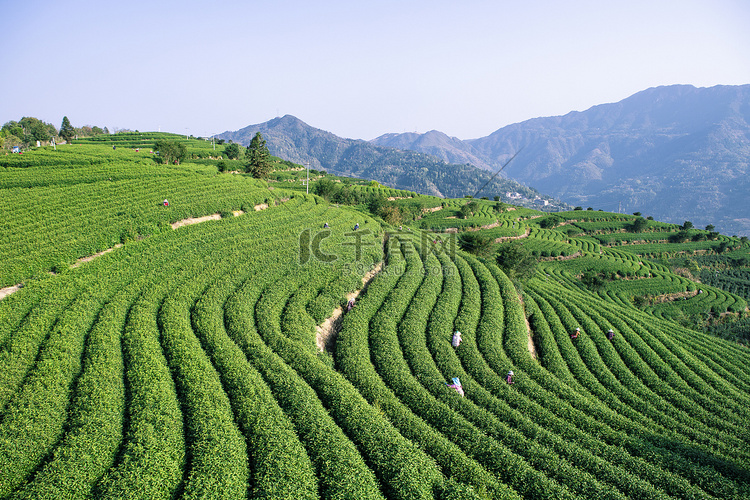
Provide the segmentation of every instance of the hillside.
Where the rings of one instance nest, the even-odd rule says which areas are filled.
[[[252,125],[234,132],[225,132],[216,136],[247,146],[257,131],[266,139],[271,154],[301,164],[309,163],[311,168],[320,169],[340,175],[371,179],[390,186],[442,197],[462,197],[467,195],[492,197],[499,196],[505,201],[511,201],[506,193],[519,193],[516,203],[524,202],[527,206],[544,207],[548,210],[567,207],[558,201],[533,189],[499,176],[491,181],[492,174],[465,163],[453,164],[427,154],[378,146],[362,140],[345,139],[313,127],[289,115],[260,124]]]
[[[158,163],[146,145],[165,136],[146,133],[33,150],[0,159],[0,286],[16,285],[0,296],[0,498],[287,499],[459,500],[543,498],[558,499],[747,499],[750,495],[750,354],[748,338],[704,330],[750,324],[750,244],[744,239],[611,212],[577,210],[552,214],[490,200],[438,198],[317,174],[310,188],[338,201],[304,192],[299,166],[277,161],[272,183],[220,168],[210,142],[185,139],[189,157],[179,165]],[[318,337],[321,324],[330,330],[327,344]],[[402,217],[389,225],[380,215]]]
[[[455,139],[436,141],[434,132],[422,135],[393,134],[376,139],[374,143],[427,152],[446,159],[469,155],[477,158],[476,166],[493,168],[519,150],[524,148],[507,172],[507,176],[571,204],[613,210],[621,206],[624,213],[640,211],[661,220],[678,223],[688,220],[701,227],[712,223],[724,233],[750,235],[750,217],[746,202],[750,194],[750,85],[697,88],[686,84],[647,89],[616,103],[598,105],[581,112],[571,112],[563,116],[538,118],[504,127],[485,137],[461,142]]]

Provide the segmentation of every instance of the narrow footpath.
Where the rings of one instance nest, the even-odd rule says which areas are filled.
[[[343,310],[343,307],[337,307],[333,312],[331,316],[325,320],[320,325],[316,326],[316,342],[318,349],[322,352],[326,351],[330,352],[341,326]],[[358,290],[353,291],[346,296],[347,302],[358,297],[367,287],[372,280],[382,269],[383,263],[380,262],[362,278],[362,287]]]

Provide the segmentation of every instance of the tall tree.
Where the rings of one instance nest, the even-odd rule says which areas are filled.
[[[69,143],[73,139],[75,135],[75,129],[71,124],[67,116],[64,116],[60,129],[59,134],[65,141]]]
[[[251,174],[256,178],[264,179],[267,178],[271,170],[270,154],[265,140],[262,136],[260,132],[257,132],[248,147],[246,153],[246,157],[249,161],[246,165],[246,171]]]

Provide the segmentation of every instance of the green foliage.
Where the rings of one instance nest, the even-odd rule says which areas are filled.
[[[262,179],[266,179],[271,171],[270,154],[265,140],[258,131],[247,148],[246,155],[247,161],[246,168],[246,172],[252,174],[254,178]]]
[[[61,137],[67,142],[71,141],[75,135],[75,130],[71,124],[67,116],[64,116],[62,122],[59,132],[60,137]]]
[[[235,159],[239,159],[241,155],[240,147],[237,143],[232,143],[224,148],[223,152],[226,157],[231,160]]]
[[[184,143],[166,139],[164,140],[157,140],[154,144],[154,149],[158,154],[161,161],[165,164],[179,164],[185,157],[187,153],[187,148]]]
[[[588,288],[593,291],[600,291],[606,286],[607,282],[599,273],[592,271],[587,271],[583,273],[581,278],[581,282]]]
[[[639,216],[641,214],[637,213],[638,217],[633,221],[630,227],[630,231],[635,233],[639,233],[645,230],[648,226],[648,221],[642,217]]]
[[[464,232],[459,235],[458,240],[461,249],[472,254],[483,257],[489,257],[493,252],[495,244],[494,242],[494,238],[473,231],[471,232]]]
[[[558,216],[554,215],[550,215],[541,219],[538,223],[540,227],[547,229],[551,229],[563,222],[563,219]]]
[[[712,251],[655,262],[598,239],[537,226],[537,211],[517,209],[498,214],[490,200],[480,200],[468,220],[451,219],[467,200],[424,199],[360,181],[321,183],[328,196],[359,202],[357,210],[298,192],[277,208],[264,184],[242,175],[216,175],[216,162],[155,166],[148,153],[111,145],[156,139],[155,135],[117,135],[75,145],[31,151],[20,159],[2,158],[2,278],[25,286],[0,301],[0,498],[360,498],[364,499],[677,498],[749,498],[750,439],[747,424],[750,353],[734,342],[747,328],[747,300],[731,289],[747,282],[748,249],[738,239],[720,238],[728,247],[722,255]],[[503,245],[495,261],[451,250],[415,228],[385,235],[365,208],[458,223],[497,221],[491,229],[458,233],[464,242],[523,236]],[[362,276],[381,261],[384,266],[339,320],[323,354],[316,346],[316,328],[362,284]],[[626,242],[633,216],[581,211],[556,216],[611,228]],[[573,258],[534,263],[541,271],[524,281],[522,296],[514,285],[523,271],[512,266],[536,250]],[[218,213],[228,217],[172,230],[171,221]],[[111,247],[123,236],[128,243],[75,268],[66,267],[80,257]],[[350,230],[356,221],[368,232],[358,245]],[[461,379],[464,397],[445,386],[454,376]],[[456,329],[464,335],[458,348],[450,344]],[[251,210],[260,201],[271,202],[268,210]],[[228,215],[241,206],[248,212],[236,217]],[[719,245],[705,240],[682,245]],[[700,274],[700,285],[684,276]],[[513,385],[503,377],[514,369]]]
[[[534,276],[537,266],[537,261],[524,245],[517,240],[501,244],[497,250],[496,259],[498,265],[512,281],[523,281],[527,280]]]

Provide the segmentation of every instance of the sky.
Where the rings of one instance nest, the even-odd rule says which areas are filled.
[[[750,3],[746,0],[574,0],[568,1],[526,0],[385,0],[365,2],[346,0],[190,1],[130,0],[126,2],[17,0],[0,0],[4,19],[0,34],[3,59],[0,72],[0,123],[32,116],[59,127],[65,115],[76,128],[85,125],[145,131],[164,131],[205,137],[291,114],[311,125],[343,137],[369,140],[386,133],[441,131],[460,140],[483,137],[506,125],[538,117],[560,115],[623,99],[649,87],[686,83],[701,87],[750,84]]]

